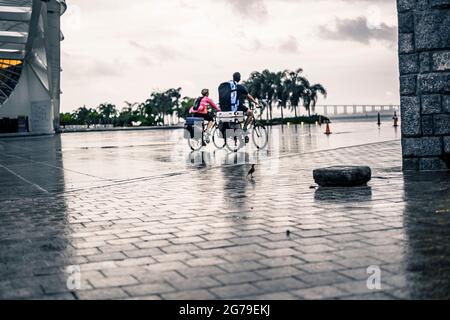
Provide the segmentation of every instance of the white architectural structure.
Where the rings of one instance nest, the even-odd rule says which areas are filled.
[[[60,28],[60,18],[67,8],[65,0],[0,0],[0,121],[4,118],[19,119],[19,131],[35,133],[53,133],[59,126],[60,98],[60,43],[63,38]]]

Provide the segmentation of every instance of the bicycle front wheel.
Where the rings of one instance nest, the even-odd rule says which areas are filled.
[[[254,126],[252,133],[252,139],[253,141],[255,146],[259,149],[263,149],[268,145],[269,135],[268,136],[268,131],[264,125],[263,125],[258,124]]]

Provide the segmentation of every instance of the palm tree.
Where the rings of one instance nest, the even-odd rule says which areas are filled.
[[[327,96],[327,92],[325,88],[320,84],[318,84],[310,85],[309,81],[305,79],[303,81],[304,91],[303,98],[303,104],[305,108],[308,112],[308,116],[311,117],[311,110],[312,108],[314,112],[314,109],[319,98],[319,94],[323,95],[325,99]]]
[[[304,93],[305,89],[303,85],[303,83],[307,79],[299,75],[304,71],[300,68],[295,71],[292,71],[288,73],[289,80],[288,82],[290,94],[289,101],[291,107],[291,111],[293,108],[295,115],[296,119],[298,117],[298,113],[297,110]]]
[[[277,100],[277,104],[278,106],[281,110],[281,115],[283,121],[284,119],[284,110],[286,107],[290,97],[290,91],[291,87],[290,84],[290,80],[287,76],[289,72],[287,71],[283,71],[281,72],[277,72],[275,76],[275,83],[276,89],[275,93]]]
[[[277,74],[266,69],[261,73],[262,75],[263,80],[262,85],[262,91],[264,94],[264,99],[266,100],[269,107],[270,115],[270,120],[274,119],[273,118],[272,110],[273,102],[276,98],[277,80]]]
[[[173,123],[173,118],[174,112],[178,109],[180,105],[181,93],[182,88],[180,87],[175,89],[173,88],[166,91],[166,94],[170,99],[169,116],[172,117],[172,121]]]
[[[262,73],[255,71],[256,72],[252,72],[248,80],[244,82],[244,84],[247,88],[249,92],[253,97],[259,101],[263,100],[267,100],[267,95],[265,91],[264,92],[265,86],[264,82],[266,81],[264,76]],[[267,108],[266,111],[267,120],[269,120],[269,108]]]

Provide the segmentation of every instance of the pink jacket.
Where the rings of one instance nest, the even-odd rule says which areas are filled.
[[[210,106],[216,110],[216,111],[220,112],[221,110],[209,97],[205,96],[201,101],[199,109],[196,111],[194,111],[194,106],[192,106],[189,112],[190,113],[207,114],[208,110],[208,106]]]

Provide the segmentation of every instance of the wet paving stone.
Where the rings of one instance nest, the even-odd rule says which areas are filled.
[[[379,133],[377,128],[360,137],[361,141],[346,142],[345,135],[325,138],[320,128],[310,134],[303,129],[285,128],[284,134],[295,134],[294,145],[288,146],[284,140],[266,157],[253,151],[236,155],[206,150],[202,155],[211,159],[209,164],[190,165],[191,156],[176,132],[135,134],[106,141],[110,144],[117,143],[118,148],[102,149],[101,135],[82,136],[76,135],[1,140],[0,164],[20,175],[21,179],[0,167],[0,299],[265,299],[450,299],[450,172],[405,173],[401,171],[400,143],[393,133]],[[347,189],[312,189],[314,168],[343,164],[370,165],[374,177],[367,187]],[[223,164],[227,157],[249,158],[258,155],[255,179],[246,179],[249,163]],[[381,272],[381,291],[367,288],[368,267],[378,267]],[[80,267],[81,287],[72,290],[66,286],[72,275],[67,267]],[[166,142],[171,148],[148,147],[153,142]]]

